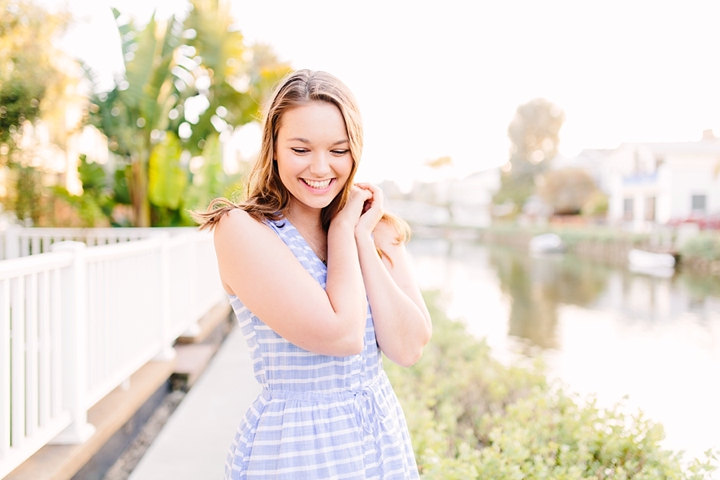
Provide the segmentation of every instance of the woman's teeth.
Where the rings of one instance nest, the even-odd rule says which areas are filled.
[[[321,181],[317,181],[306,179],[302,179],[307,185],[313,188],[318,189],[323,189],[328,187],[332,180],[333,179],[329,179]]]

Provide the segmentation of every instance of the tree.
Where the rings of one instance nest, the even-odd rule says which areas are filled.
[[[451,156],[442,156],[435,159],[432,159],[425,162],[425,165],[433,169],[440,169],[446,167],[451,167],[454,165]]]
[[[563,169],[547,171],[538,181],[538,193],[545,202],[553,208],[553,212],[560,215],[579,214],[591,199],[598,201],[595,197],[598,191],[596,184],[590,175],[584,170],[577,168],[565,168]]]
[[[239,30],[234,29],[228,0],[194,0],[184,22],[173,18],[163,23],[153,18],[143,27],[114,10],[121,39],[126,71],[110,92],[94,96],[91,121],[108,136],[111,150],[123,160],[136,226],[188,224],[191,220],[185,212],[221,193],[227,181],[222,166],[220,135],[257,118],[261,104],[269,94],[273,85],[290,69],[279,61],[270,50],[263,46],[247,47]],[[190,163],[198,167],[190,170]]]
[[[26,145],[28,130],[38,119],[56,116],[62,108],[60,103],[68,83],[78,81],[67,74],[64,62],[68,62],[67,57],[55,47],[55,39],[64,32],[72,19],[67,11],[49,12],[31,0],[0,0],[0,103],[0,168],[4,168],[8,177],[5,182],[6,189],[1,196],[6,208],[15,212],[20,220],[30,219],[37,223],[41,215],[42,203],[42,169],[35,162],[32,145]],[[50,132],[64,134],[64,123],[62,132]]]
[[[513,118],[508,127],[508,133],[511,143],[509,163],[503,170],[500,189],[494,198],[494,203],[499,204],[510,202],[515,205],[515,212],[519,211],[527,198],[535,192],[535,182],[537,177],[547,170],[550,162],[556,156],[559,142],[559,132],[565,117],[563,112],[560,108],[549,101],[542,98],[538,98],[519,106]]]
[[[107,173],[101,164],[88,162],[86,155],[81,154],[79,160],[78,172],[83,191],[82,195],[73,195],[64,188],[59,186],[54,187],[54,200],[64,202],[74,214],[71,218],[58,218],[54,219],[64,226],[77,226],[85,228],[110,226],[110,219],[112,219],[112,210],[115,203],[109,194],[109,179]]]
[[[32,122],[41,115],[43,101],[47,101],[46,94],[54,84],[62,80],[63,74],[57,67],[57,63],[53,60],[59,53],[54,46],[54,40],[67,28],[70,18],[66,12],[50,13],[29,0],[0,0],[0,10],[3,14],[0,18],[0,141],[5,147],[2,156],[3,162],[11,161],[26,122]]]

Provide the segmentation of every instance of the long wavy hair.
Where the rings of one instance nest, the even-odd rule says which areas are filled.
[[[272,95],[264,116],[261,146],[258,158],[251,171],[248,182],[246,200],[238,204],[224,198],[217,198],[210,203],[206,212],[194,212],[193,216],[202,229],[214,227],[223,215],[235,208],[241,208],[258,221],[277,220],[283,217],[289,205],[290,194],[280,179],[277,164],[274,160],[277,138],[284,113],[291,109],[317,101],[330,103],[338,108],[344,120],[348,136],[349,148],[352,159],[352,167],[348,179],[340,193],[321,211],[321,223],[324,231],[328,230],[331,220],[345,206],[362,153],[363,143],[363,131],[360,113],[356,100],[345,84],[329,73],[304,69],[291,72],[279,83]],[[402,220],[387,212],[382,218],[395,227],[398,234],[398,241],[405,242],[409,238],[410,232],[409,226]]]

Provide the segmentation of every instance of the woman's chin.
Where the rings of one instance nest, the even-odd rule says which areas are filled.
[[[327,198],[317,197],[300,197],[293,195],[293,202],[296,206],[300,206],[304,208],[316,210],[321,210],[325,208],[331,204],[334,199],[336,195],[334,196],[328,195]]]

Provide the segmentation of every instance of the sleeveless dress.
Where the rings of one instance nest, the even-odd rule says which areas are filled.
[[[225,480],[266,479],[298,480],[341,479],[415,479],[419,478],[404,414],[383,369],[369,305],[368,309],[363,351],[358,355],[343,357],[324,356],[307,351],[282,338],[245,307],[236,296],[230,295],[230,301],[249,348],[256,380],[262,385],[262,391],[247,411],[235,435],[225,465]],[[328,269],[287,219],[266,222],[279,236],[309,273],[325,288]]]

